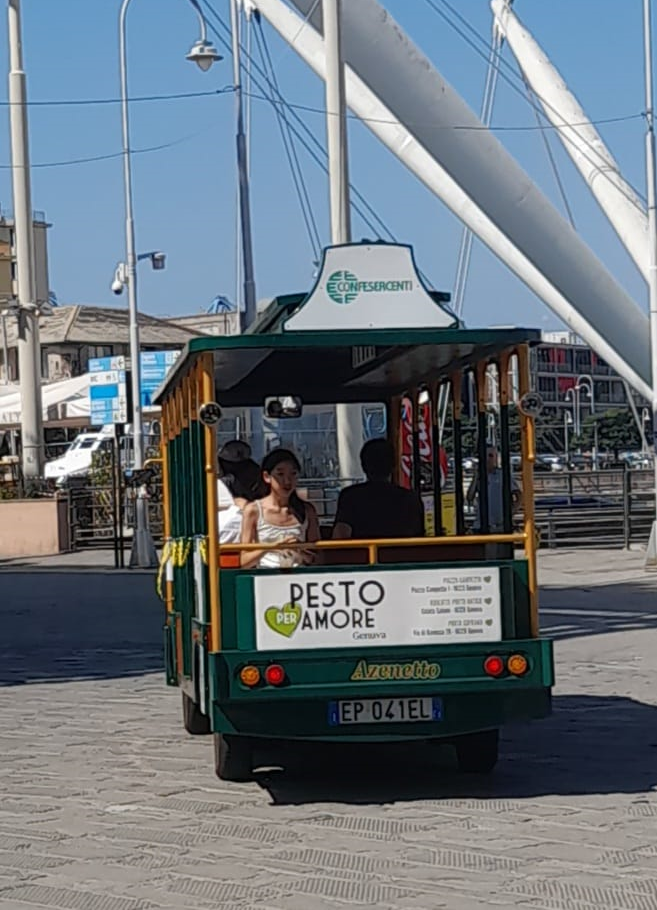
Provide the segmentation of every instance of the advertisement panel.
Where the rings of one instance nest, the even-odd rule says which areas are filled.
[[[313,649],[331,647],[356,647],[443,644],[468,641],[498,641],[502,637],[499,568],[469,566],[462,568],[403,570],[378,574],[367,572],[297,573],[256,577],[253,582],[257,650]]]

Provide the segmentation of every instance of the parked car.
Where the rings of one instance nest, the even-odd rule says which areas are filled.
[[[557,472],[565,470],[565,462],[561,456],[553,454],[537,454],[535,465],[535,470]]]

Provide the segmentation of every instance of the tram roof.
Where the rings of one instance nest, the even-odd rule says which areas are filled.
[[[199,354],[213,353],[217,398],[222,406],[260,406],[267,396],[300,395],[305,404],[378,401],[476,364],[484,359],[493,359],[502,352],[523,343],[536,344],[540,342],[540,330],[524,328],[466,328],[455,326],[444,328],[362,329],[319,331],[283,331],[283,318],[271,321],[271,306],[249,332],[239,335],[195,338],[188,343],[166,381],[157,392],[153,403],[161,403],[171,389],[176,387]],[[277,301],[281,317],[295,309],[305,295],[290,295]]]

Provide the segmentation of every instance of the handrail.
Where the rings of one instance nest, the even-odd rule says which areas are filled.
[[[268,552],[278,550],[292,550],[296,549],[311,550],[368,549],[369,565],[375,564],[380,549],[396,547],[408,548],[416,546],[445,545],[469,545],[499,543],[526,544],[526,533],[455,536],[432,538],[425,537],[415,538],[368,539],[349,539],[323,540],[311,543],[302,542],[280,543],[269,545],[257,542],[246,544],[239,543],[219,544],[219,553],[239,553],[259,550]]]

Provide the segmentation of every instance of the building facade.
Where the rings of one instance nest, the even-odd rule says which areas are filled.
[[[0,378],[4,381],[15,381],[17,377],[16,366],[8,355],[10,325],[15,319],[8,308],[16,302],[17,290],[16,256],[14,222],[12,217],[4,213],[0,210]],[[45,213],[35,210],[33,225],[35,264],[36,303],[49,302],[50,294],[48,259],[47,231],[50,226],[46,220]]]
[[[89,359],[122,355],[129,356],[129,314],[127,308],[116,308],[82,305],[55,306],[51,313],[40,319],[41,364],[42,381],[49,382],[75,377],[87,372]],[[204,333],[140,313],[139,318],[140,346],[143,351],[180,350],[191,339]],[[17,349],[17,323],[15,315],[4,319],[10,375],[13,379],[19,380]]]
[[[542,332],[542,343],[532,350],[531,359],[533,388],[541,395],[546,413],[552,413],[556,417],[562,416],[565,409],[572,409],[578,398],[582,418],[593,413],[602,413],[610,409],[621,409],[629,407],[625,384],[610,366],[575,334],[568,331]],[[589,393],[592,386],[593,396]]]

